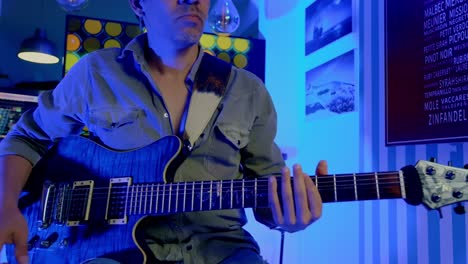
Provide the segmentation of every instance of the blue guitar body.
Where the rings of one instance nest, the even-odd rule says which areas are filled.
[[[99,189],[109,188],[109,181],[118,177],[131,177],[134,183],[153,182],[164,182],[177,165],[177,159],[181,150],[181,142],[176,136],[169,136],[143,148],[127,152],[114,151],[103,147],[87,139],[80,137],[72,137],[64,139],[55,146],[38,164],[34,169],[26,188],[27,192],[20,200],[19,205],[28,221],[29,229],[29,253],[31,263],[50,264],[84,263],[88,260],[100,257],[112,259],[120,263],[156,263],[154,257],[145,245],[139,228],[150,216],[129,216],[126,220],[126,224],[111,225],[106,221],[107,199],[93,199],[89,208],[89,217],[83,225],[71,226],[53,223],[44,227],[39,220],[45,216],[41,200],[45,199],[40,187],[45,181],[58,182],[67,182],[94,181],[94,194],[97,198]],[[11,245],[7,245],[7,255],[9,263],[16,263],[14,256],[14,249]],[[58,214],[56,210],[51,214]]]

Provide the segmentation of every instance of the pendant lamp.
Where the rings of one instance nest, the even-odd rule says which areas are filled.
[[[55,45],[47,39],[45,30],[43,29],[37,28],[33,36],[24,40],[21,44],[20,49],[18,53],[18,57],[23,60],[35,63],[46,64],[54,64],[59,62],[59,58],[57,56]]]

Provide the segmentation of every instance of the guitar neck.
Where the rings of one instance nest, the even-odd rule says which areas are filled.
[[[71,185],[55,185],[45,186],[43,193],[41,221],[47,225],[52,222],[70,225],[79,225],[90,219],[90,209],[93,205],[100,204],[105,207],[105,218],[109,224],[125,224],[129,215],[162,215],[185,212],[247,208],[264,208],[269,207],[268,194],[268,178],[189,182],[132,184],[131,178],[125,177],[123,178],[112,178],[108,187],[95,189],[93,181],[85,181],[75,182]],[[326,176],[311,176],[312,180],[317,187],[324,203],[399,198],[406,198],[406,188],[402,171],[394,172],[330,175]],[[277,178],[279,191],[281,188],[281,179]],[[281,190],[277,193],[281,196]]]
[[[126,204],[126,208],[121,208],[129,215],[164,214],[183,212],[230,209],[237,208],[255,208],[268,207],[268,178],[263,178],[252,179],[171,183],[167,184],[141,184],[128,186],[127,190],[124,188],[119,191],[121,204]],[[318,189],[324,203],[335,202],[405,198],[405,190],[403,176],[400,172],[384,172],[381,173],[346,174],[311,177]],[[278,189],[281,182],[278,178]]]

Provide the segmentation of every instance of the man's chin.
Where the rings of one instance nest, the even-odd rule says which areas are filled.
[[[187,47],[192,46],[196,44],[198,45],[199,42],[202,35],[202,32],[198,31],[194,32],[195,31],[187,31],[182,33],[177,34],[177,36],[174,36],[176,41],[176,42],[180,43],[180,46],[185,46]]]

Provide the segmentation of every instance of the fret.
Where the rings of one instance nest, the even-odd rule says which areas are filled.
[[[175,199],[176,197],[175,208],[174,212],[178,212],[178,205],[179,189],[179,182],[175,183],[177,184],[176,192]]]
[[[167,212],[170,213],[171,211],[172,191],[172,183],[169,183],[169,192],[167,196],[169,197],[169,202],[167,204]]]
[[[220,182],[219,180],[219,185],[217,191],[217,193],[219,197],[219,208],[217,208],[221,210],[223,208],[222,203],[223,191],[222,186],[223,180],[221,180]]]
[[[192,191],[191,207],[191,211],[194,211],[194,202],[195,186],[195,182],[193,182]]]
[[[166,192],[166,184],[163,184],[162,196],[161,209],[161,213],[164,214],[164,208]]]
[[[155,208],[155,213],[158,213],[159,200],[160,194],[159,192],[160,188],[160,184],[157,184],[157,189]]]
[[[377,194],[377,198],[380,199],[380,195],[379,186],[378,176],[377,172],[374,173],[375,177],[375,181]]]
[[[333,180],[334,196],[335,202],[339,201],[338,200],[337,192],[336,183],[336,174],[334,174],[333,176]]]
[[[145,185],[145,197],[144,208],[144,212],[142,213],[146,214],[147,210],[147,206],[148,192],[148,185]]]
[[[355,197],[355,201],[358,201],[358,194],[357,190],[356,177],[356,173],[353,173],[353,179],[354,187]]]
[[[203,182],[200,182],[200,205],[199,210],[203,210]]]
[[[347,201],[354,201],[356,198],[356,186],[354,180],[355,182],[356,175],[352,175],[342,174],[336,176],[335,181],[336,186],[337,196],[336,202]]]
[[[255,178],[254,181],[254,208],[257,208],[257,196],[258,198],[257,191],[257,178]]]
[[[403,197],[402,196],[400,181],[400,176],[396,173],[398,172],[390,173],[386,172],[388,173],[382,173],[378,176],[379,188],[380,199],[399,198]]]
[[[154,184],[151,184],[151,194],[150,199],[149,210],[149,214],[152,214],[152,207],[154,206],[152,206],[154,194]]]
[[[257,180],[257,186],[256,201],[255,208],[265,208],[269,207],[268,187],[269,178],[263,178],[263,179]]]
[[[334,186],[334,181],[335,177],[331,177],[326,176],[322,177],[316,177],[317,185],[319,189],[320,194],[323,202],[331,202],[335,201]],[[280,190],[279,184],[278,186],[278,190]]]
[[[251,208],[255,207],[255,203],[256,199],[255,194],[255,181],[251,180],[243,180],[243,192],[244,200],[243,198],[244,203],[243,203],[242,207],[247,208]]]
[[[232,208],[242,208],[244,204],[244,180],[234,180],[233,183],[232,191],[233,201]]]
[[[377,197],[377,192],[375,183],[375,179],[373,174],[359,174],[357,178],[356,179],[356,186],[359,197],[359,200],[375,200]]]
[[[213,181],[210,181],[209,194],[209,210],[213,209],[212,208],[212,185]]]
[[[131,186],[131,193],[130,204],[130,208],[129,212],[130,210],[129,214],[131,215],[133,211],[133,207],[134,193],[134,186]]]
[[[142,208],[143,194],[142,189],[143,191],[143,186],[140,186],[140,190],[136,192],[139,192],[140,197],[139,200],[139,214],[142,214]]]
[[[185,212],[186,196],[187,184],[187,182],[184,182],[184,188],[183,199],[182,203],[183,202],[182,208],[182,212]]]
[[[242,199],[241,197],[242,201],[242,208],[244,208],[245,197],[244,193],[245,189],[245,183],[244,179],[240,180],[242,181],[242,188],[241,186],[242,190],[241,188],[242,194]]]
[[[230,207],[232,210],[233,206],[233,195],[234,197],[233,192],[233,185],[234,181],[235,180],[231,179],[230,194],[231,195],[230,200]]]
[[[124,216],[128,215],[127,214],[127,213],[128,197],[131,186],[129,185],[128,184],[126,189],[127,189],[125,196]],[[129,212],[128,214],[130,214]]]

